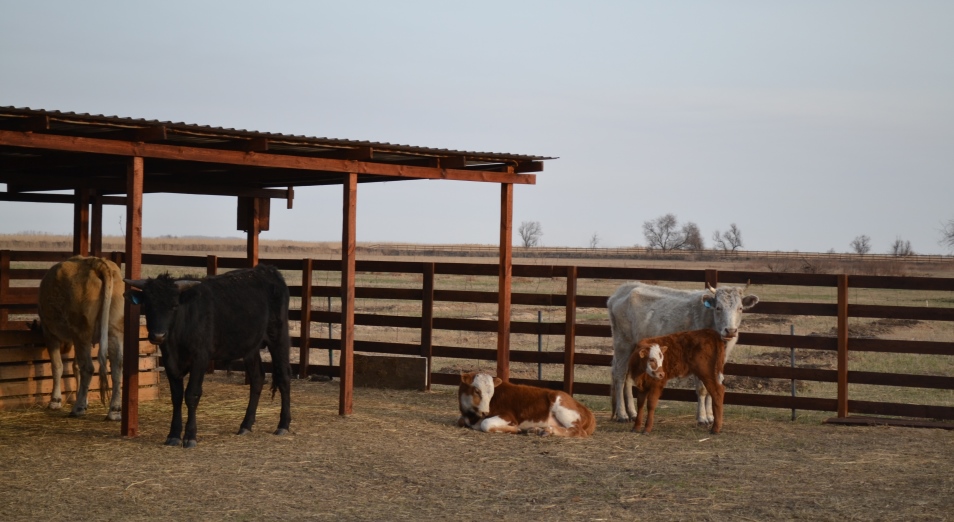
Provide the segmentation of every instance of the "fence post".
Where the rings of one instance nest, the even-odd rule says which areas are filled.
[[[790,349],[790,354],[791,368],[794,369],[795,367],[795,349],[793,345]],[[796,397],[796,381],[793,377],[791,380],[791,395],[793,398]],[[793,405],[791,420],[794,421],[796,420],[796,409]],[[790,336],[794,338],[794,324],[790,324]]]
[[[435,262],[423,263],[422,302],[421,349],[421,356],[426,358],[426,382],[425,389],[430,392],[431,386],[431,381],[433,350],[433,323],[434,301],[435,273]]]
[[[838,277],[837,304],[837,345],[838,349],[837,360],[838,383],[837,388],[837,417],[842,418],[848,417],[848,399],[847,395],[848,371],[848,276],[841,273]]]
[[[207,255],[207,264],[206,268],[207,276],[213,276],[217,274],[217,255]],[[208,374],[213,374],[215,370],[215,361],[210,359],[206,372]],[[246,384],[248,384],[247,377],[246,378]]]
[[[707,285],[713,287],[711,288],[716,288],[718,285],[718,270],[714,269],[705,269],[705,281]]]
[[[307,378],[310,362],[310,337],[311,315],[312,281],[312,260],[308,258],[302,259],[302,286],[300,312],[301,310],[300,327],[299,362],[299,378],[303,379]]]
[[[0,302],[3,302],[9,290],[10,264],[10,250],[0,250]],[[7,309],[0,309],[0,329],[4,329],[8,328],[8,319],[9,315]]]
[[[537,326],[538,334],[538,354],[542,354],[542,333],[541,329],[542,325],[542,310],[538,310],[538,328]],[[538,381],[542,381],[542,363],[538,358]]]
[[[329,372],[328,374],[329,378],[333,379],[333,366],[334,364],[333,349],[329,347],[328,351],[329,361]],[[330,342],[333,338],[333,323],[329,321],[328,326],[328,338]],[[327,295],[327,311],[330,312],[332,311],[332,297]]]
[[[565,332],[564,355],[564,379],[563,386],[566,393],[573,395],[575,362],[575,334],[576,312],[577,278],[578,271],[576,266],[567,266],[566,297],[566,317]]]

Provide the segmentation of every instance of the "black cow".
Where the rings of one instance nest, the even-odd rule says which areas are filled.
[[[281,395],[281,413],[276,435],[287,434],[290,422],[290,377],[288,314],[289,290],[282,276],[275,267],[259,265],[254,268],[238,270],[202,279],[175,279],[168,274],[145,280],[124,280],[133,288],[126,295],[134,303],[143,305],[150,343],[159,345],[170,386],[173,409],[171,427],[165,445],[191,448],[196,446],[196,409],[201,398],[204,375],[211,360],[227,361],[243,358],[250,383],[250,397],[245,416],[237,434],[242,435],[251,431],[264,381],[260,350],[266,345],[271,355],[273,368],[272,397],[278,390]],[[191,373],[185,393],[188,417],[183,440],[182,422],[183,376]]]

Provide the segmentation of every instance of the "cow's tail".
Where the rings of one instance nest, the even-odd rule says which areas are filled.
[[[107,404],[111,399],[111,389],[109,386],[107,368],[107,359],[109,347],[109,328],[110,320],[111,300],[113,292],[113,278],[109,267],[104,261],[98,261],[96,272],[102,282],[103,295],[101,300],[102,306],[100,313],[100,336],[98,357],[99,367],[99,379],[100,397],[103,404]]]

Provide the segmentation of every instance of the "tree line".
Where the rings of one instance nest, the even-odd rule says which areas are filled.
[[[642,229],[648,248],[664,251],[687,250],[702,250],[706,249],[699,226],[691,221],[680,225],[676,216],[670,213],[642,223]],[[715,230],[712,235],[713,249],[731,252],[743,249],[744,244],[741,231],[735,223],[731,223],[728,229],[724,231]],[[517,230],[523,247],[540,247],[544,229],[539,221],[523,221]],[[941,238],[937,243],[954,251],[954,217],[941,225]],[[915,254],[910,242],[899,237],[889,247],[888,254],[901,257]],[[872,248],[871,239],[868,235],[863,234],[854,238],[849,244],[852,252],[859,254],[869,254]],[[589,241],[589,248],[598,248],[600,240],[599,235],[594,232]]]

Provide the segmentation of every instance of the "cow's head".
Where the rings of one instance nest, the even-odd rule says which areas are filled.
[[[642,347],[639,352],[639,356],[641,360],[645,360],[645,373],[649,376],[658,379],[665,379],[665,373],[663,369],[664,354],[667,350],[667,346],[660,346],[656,343],[651,345]]]
[[[182,292],[202,282],[194,279],[176,280],[166,273],[157,277],[143,280],[137,280],[123,279],[131,288],[124,294],[134,304],[142,304],[145,317],[149,340],[153,344],[159,345],[164,342],[168,334],[177,309],[182,301]]]
[[[722,287],[715,289],[707,284],[707,291],[702,298],[703,304],[709,313],[713,314],[711,327],[719,333],[727,341],[733,339],[738,335],[738,331],[742,318],[742,312],[753,307],[760,299],[755,295],[744,295],[748,285],[744,288],[738,287]]]
[[[502,379],[486,374],[465,373],[461,375],[461,383],[459,389],[459,405],[462,416],[482,418],[490,413],[490,402],[496,386],[502,383]]]

